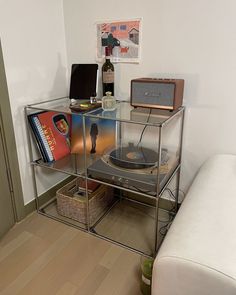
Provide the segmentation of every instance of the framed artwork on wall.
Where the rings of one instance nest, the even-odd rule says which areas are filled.
[[[136,19],[125,20],[111,21],[96,22],[97,45],[97,52],[96,56],[98,61],[102,61],[105,55],[105,47],[109,45],[112,49],[112,62],[138,63],[140,62],[140,55],[141,33],[141,18]]]

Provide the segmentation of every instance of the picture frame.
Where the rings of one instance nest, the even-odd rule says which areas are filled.
[[[101,21],[96,23],[96,49],[97,47],[96,56],[96,60],[101,63],[105,56],[105,47],[108,46],[112,48],[112,54],[111,61],[115,63],[139,63],[141,55],[141,36],[142,18],[135,18],[137,19]]]

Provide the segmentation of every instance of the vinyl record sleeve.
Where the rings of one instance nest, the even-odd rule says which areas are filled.
[[[44,111],[29,115],[28,118],[30,124],[43,159],[45,162],[49,162],[60,159],[70,153],[70,148],[71,116],[67,114],[50,111]]]

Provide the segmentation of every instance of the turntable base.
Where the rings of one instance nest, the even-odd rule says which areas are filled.
[[[115,165],[110,165],[102,159],[100,159],[88,167],[88,176],[94,178],[102,180],[109,181],[118,185],[123,185],[128,186],[135,189],[149,193],[150,192],[156,193],[157,185],[157,173],[150,174],[138,173],[129,169],[122,169],[119,167],[115,167]],[[165,175],[160,173],[160,181],[162,181]]]
[[[159,159],[158,153],[151,149],[143,147],[140,147],[129,144],[130,146],[120,147],[106,153],[98,160],[88,167],[88,176],[94,178],[106,181],[109,181],[115,184],[125,186],[135,190],[150,194],[156,194],[157,186],[157,163]],[[163,148],[161,154],[161,164],[159,176],[159,181],[161,182],[169,171],[168,167],[169,155],[167,149]]]

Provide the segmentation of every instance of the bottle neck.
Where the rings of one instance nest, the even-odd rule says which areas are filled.
[[[105,57],[106,61],[110,61],[111,57],[111,48],[107,47],[105,49]]]
[[[110,56],[106,56],[105,59],[105,63],[111,65],[112,65],[111,58]]]

